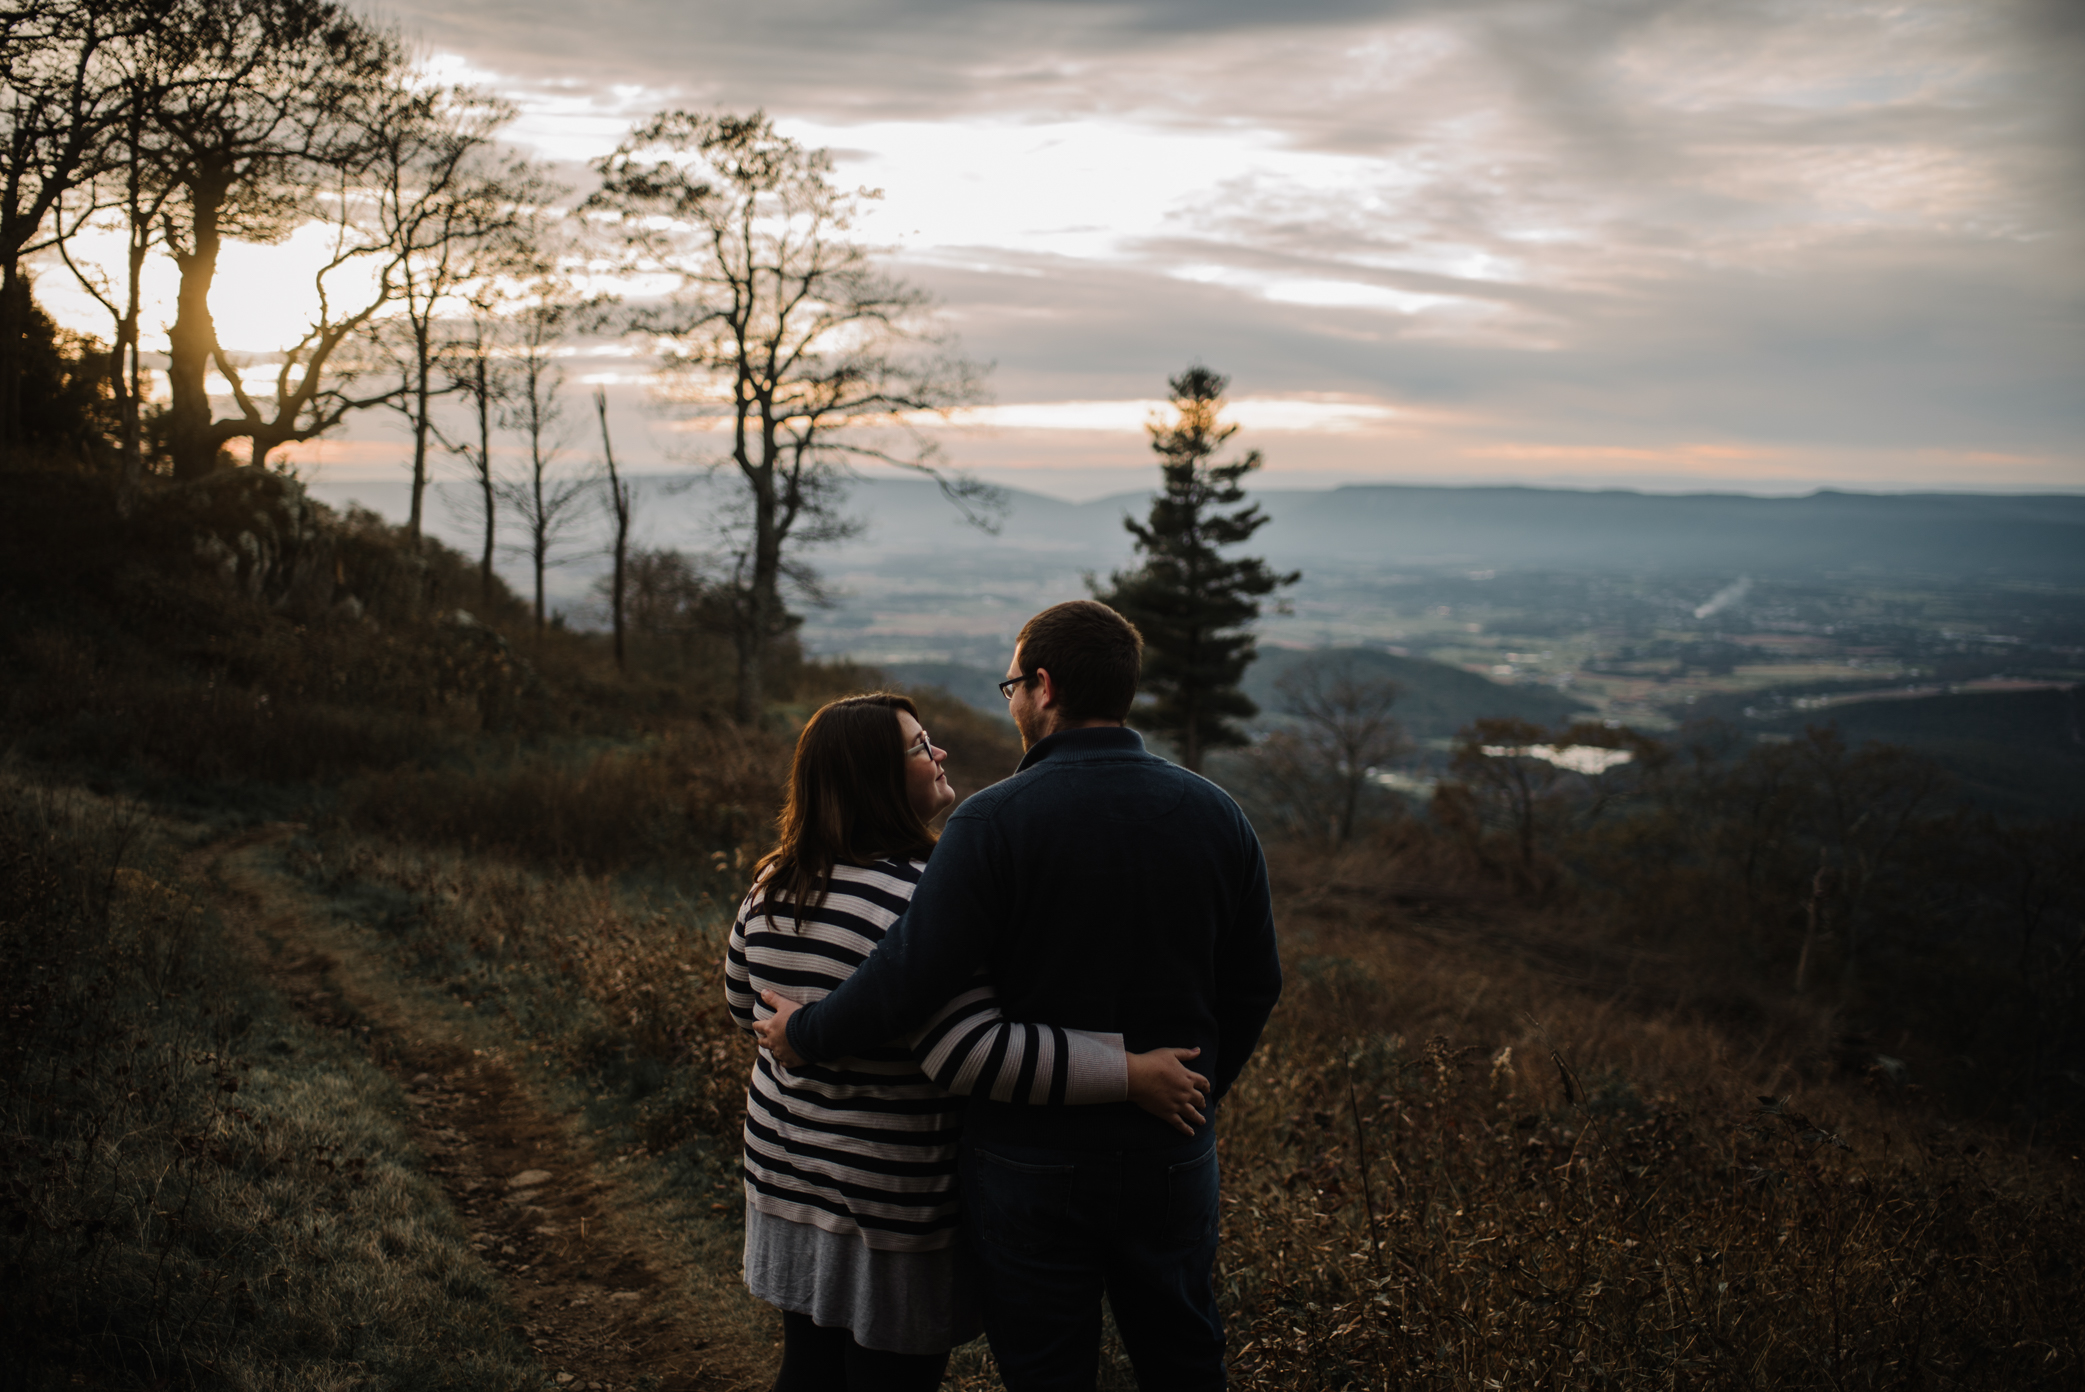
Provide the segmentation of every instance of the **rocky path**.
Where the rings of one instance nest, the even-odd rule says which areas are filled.
[[[637,1210],[614,1167],[597,1163],[569,1119],[547,1106],[497,1046],[472,1045],[473,1033],[417,992],[400,988],[381,959],[368,952],[296,883],[272,868],[272,845],[293,833],[278,826],[207,845],[188,857],[188,878],[207,888],[227,923],[274,986],[315,1024],[360,1035],[374,1060],[400,1081],[413,1108],[411,1131],[479,1253],[503,1278],[522,1334],[540,1359],[548,1381],[574,1392],[620,1392],[641,1387],[676,1392],[764,1388],[774,1352],[737,1314],[696,1296],[725,1275],[678,1266],[672,1243],[625,1216]]]

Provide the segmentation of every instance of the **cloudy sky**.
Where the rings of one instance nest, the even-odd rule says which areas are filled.
[[[994,361],[994,411],[950,440],[952,454],[990,477],[1074,497],[1141,485],[1150,471],[1140,429],[1168,376],[1197,359],[1231,375],[1242,441],[1267,451],[1270,485],[1365,480],[1516,482],[1659,488],[2085,490],[2085,4],[2077,0],[1453,0],[1152,0],[965,3],[961,0],[421,0],[381,8],[452,74],[500,89],[525,109],[512,136],[578,171],[640,116],[667,107],[765,109],[801,140],[835,149],[843,177],[886,192],[868,232],[936,296],[971,356]],[[641,384],[616,381],[631,433],[664,460],[677,438],[640,412]],[[378,460],[379,441],[325,445],[334,468]]]

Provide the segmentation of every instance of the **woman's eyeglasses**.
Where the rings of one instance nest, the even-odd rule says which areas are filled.
[[[1003,698],[1010,702],[1015,689],[1031,685],[1036,679],[1037,674],[1031,673],[1019,677],[1006,679],[996,684]]]
[[[934,747],[928,733],[923,729],[920,734],[905,750],[905,757],[924,754],[931,759]]]

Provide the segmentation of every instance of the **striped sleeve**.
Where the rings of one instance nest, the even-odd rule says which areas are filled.
[[[756,1019],[754,1007],[758,998],[751,981],[751,971],[747,955],[747,919],[755,896],[749,894],[735,917],[729,937],[726,957],[724,995],[727,1008],[733,1020],[742,1030],[751,1031]]]
[[[913,1054],[928,1077],[949,1093],[1031,1105],[1077,1105],[1124,1101],[1129,1093],[1126,1055],[1122,1035],[1008,1021],[1002,1017],[995,994],[981,974],[972,987],[951,1000],[910,1041]]]

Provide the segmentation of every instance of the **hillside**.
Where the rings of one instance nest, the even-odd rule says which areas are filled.
[[[602,635],[547,626],[449,549],[414,544],[376,516],[325,512],[279,476],[241,473],[147,494],[126,518],[80,487],[12,489],[0,578],[0,973],[14,987],[0,1043],[0,1337],[24,1386],[498,1389],[541,1384],[671,1392],[767,1386],[776,1318],[742,1292],[737,1159],[749,1046],[721,1008],[722,941],[774,817],[796,727],[820,701],[889,679],[876,669],[779,655],[760,722],[728,719],[728,659],[713,636],[639,634],[620,672]],[[1319,814],[1268,846],[1286,996],[1221,1115],[1226,1214],[1220,1282],[1239,1387],[1327,1392],[1365,1385],[1615,1387],[2074,1387],[2085,1366],[2079,1329],[2081,969],[2074,947],[2085,891],[2075,826],[1999,823],[1929,800],[1918,760],[1811,737],[1695,749],[1613,731],[1637,758],[1594,779],[1514,754],[1464,760],[1424,816],[1390,806],[1338,845]],[[1555,691],[1369,649],[1352,657],[1406,687],[1402,715],[1421,733],[1485,710],[1554,724],[1577,708]],[[921,705],[963,792],[1002,777],[1019,755],[1001,717],[924,688]],[[959,1390],[998,1387],[987,1351],[972,1345],[951,1366]],[[1290,796],[1324,798],[1324,767],[1303,767]],[[997,673],[963,663],[937,675],[976,688]],[[1256,684],[1306,655],[1270,648]],[[1100,1386],[1129,1386],[1116,1344]]]
[[[1263,721],[1281,720],[1282,698],[1277,686],[1283,675],[1305,661],[1349,662],[1356,673],[1366,678],[1392,681],[1399,689],[1394,714],[1409,736],[1419,740],[1446,741],[1477,719],[1511,717],[1546,725],[1560,725],[1587,714],[1590,708],[1552,688],[1530,685],[1505,685],[1455,666],[1366,647],[1311,649],[1265,646],[1246,676],[1242,689],[1261,707]]]
[[[1985,807],[2010,816],[2085,818],[2085,737],[2081,737],[2081,705],[2085,705],[2085,687],[2066,690],[1970,693],[1844,702],[1816,712],[1791,714],[1752,723],[1765,732],[1793,738],[1811,725],[1831,724],[1850,742],[1881,742],[1926,756],[1950,774],[1963,794]]]

